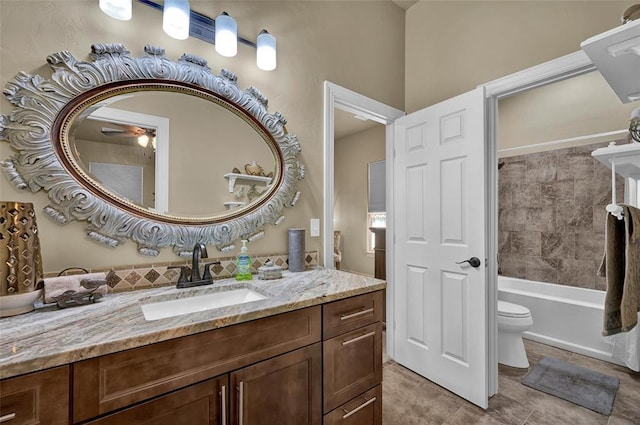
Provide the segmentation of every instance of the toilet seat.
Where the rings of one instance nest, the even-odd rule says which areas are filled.
[[[511,303],[504,301],[498,300],[498,316],[514,318],[527,318],[531,316],[529,309],[523,306]]]

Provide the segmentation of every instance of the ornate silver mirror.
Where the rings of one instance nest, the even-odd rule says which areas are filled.
[[[20,73],[5,87],[5,96],[16,106],[11,115],[0,117],[0,136],[10,143],[16,154],[0,164],[5,174],[19,190],[47,191],[51,202],[44,210],[49,217],[62,224],[75,220],[88,221],[88,237],[113,247],[129,238],[137,242],[140,254],[156,256],[161,248],[171,246],[178,255],[187,256],[196,242],[215,245],[221,251],[231,250],[236,239],[256,240],[264,235],[263,226],[268,223],[277,225],[284,219],[283,208],[295,205],[300,195],[296,188],[297,181],[304,177],[304,167],[296,160],[301,150],[297,137],[287,132],[282,114],[267,112],[267,99],[255,88],[241,90],[233,73],[222,69],[221,75],[213,75],[203,59],[185,54],[176,62],[167,59],[162,48],[145,46],[145,56],[134,59],[122,44],[97,44],[92,46],[91,62],[78,61],[68,52],[59,52],[46,58],[53,71],[51,79]]]

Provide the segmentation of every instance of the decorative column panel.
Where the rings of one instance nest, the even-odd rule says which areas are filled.
[[[0,296],[7,296],[36,291],[43,279],[43,271],[39,238],[33,203],[10,202],[0,202]]]

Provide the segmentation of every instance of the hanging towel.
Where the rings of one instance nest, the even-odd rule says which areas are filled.
[[[599,270],[599,274],[606,277],[607,283],[604,311],[604,326],[603,335],[612,335],[622,332],[626,332],[636,326],[640,309],[640,209],[622,204],[624,220],[620,220],[608,213],[606,220],[606,239],[605,254]]]

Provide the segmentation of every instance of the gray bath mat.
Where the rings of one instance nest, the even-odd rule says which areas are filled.
[[[563,399],[605,415],[611,414],[616,393],[619,386],[619,379],[556,359],[544,356],[523,379],[522,383],[527,386]]]

